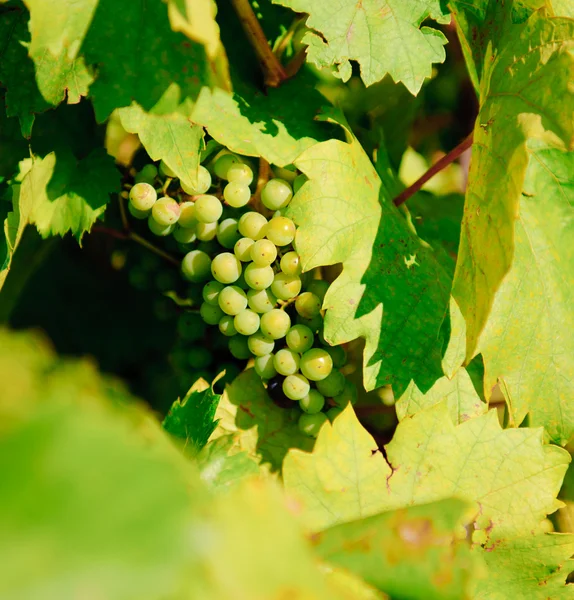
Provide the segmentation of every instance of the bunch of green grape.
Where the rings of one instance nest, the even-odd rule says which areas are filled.
[[[251,209],[255,189],[254,172],[249,160],[224,150],[206,166],[200,165],[196,186],[191,188],[182,182],[172,185],[176,175],[162,163],[159,170],[153,165],[147,165],[136,175],[135,182],[129,193],[129,213],[137,219],[146,219],[150,231],[157,236],[170,237],[182,253],[181,274],[190,284],[190,295],[196,298],[201,293],[200,315],[204,323],[216,327],[228,340],[229,351],[237,360],[252,360],[254,369],[265,383],[272,399],[281,406],[291,406],[297,402],[302,411],[299,421],[300,430],[315,437],[327,419],[335,417],[345,405],[356,401],[356,389],[340,370],[347,362],[344,348],[328,346],[323,337],[323,302],[328,283],[302,271],[299,256],[295,250],[296,225],[284,213],[294,195],[305,182],[305,176],[289,169],[281,169],[281,177],[269,178],[259,190],[260,210]],[[164,195],[158,197],[158,184]]]

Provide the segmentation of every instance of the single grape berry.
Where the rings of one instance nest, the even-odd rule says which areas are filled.
[[[203,300],[209,304],[216,306],[219,306],[218,299],[219,293],[224,289],[224,285],[222,283],[212,280],[205,284],[202,290],[202,296]]]
[[[189,244],[194,242],[197,238],[194,228],[188,228],[180,227],[178,223],[172,233],[174,239],[181,244]]]
[[[280,376],[271,376],[274,378],[269,378],[270,380],[267,385],[267,392],[274,403],[281,408],[293,408],[293,402],[287,397],[283,391],[282,386],[284,378]],[[273,356],[270,355],[271,363],[273,362]],[[263,360],[264,356],[260,358]],[[264,363],[268,365],[268,362]],[[256,359],[256,361],[260,359]]]
[[[320,381],[317,381],[317,390],[326,397],[333,398],[343,393],[346,385],[346,379],[342,373],[335,368],[327,377]]]
[[[195,203],[191,202],[184,202],[180,204],[180,215],[178,220],[178,224],[182,227],[189,228],[193,228],[197,224],[197,220],[195,216]]]
[[[141,171],[136,174],[135,179],[135,183],[139,183],[144,182],[153,185],[155,180],[158,175],[158,170],[155,164],[151,163],[144,166]]]
[[[241,264],[234,254],[227,252],[216,255],[211,264],[211,272],[216,280],[222,283],[227,284],[235,282],[241,274],[242,270]]]
[[[277,247],[270,241],[262,238],[261,240],[255,241],[250,250],[251,259],[256,266],[267,266],[272,264],[275,260],[277,256]]]
[[[309,414],[314,414],[319,412],[322,410],[325,403],[325,399],[318,391],[314,389],[310,389],[309,393],[303,398],[299,402],[300,408],[305,412]]]
[[[206,348],[199,347],[195,347],[190,349],[187,353],[187,360],[189,365],[196,369],[204,369],[208,367],[213,361],[213,357],[210,351]]]
[[[188,185],[185,181],[181,180],[180,183],[182,188],[187,194],[192,195],[197,195],[204,194],[208,191],[211,186],[212,181],[211,179],[211,175],[207,169],[204,166],[200,165],[198,170],[197,185]]]
[[[330,355],[332,359],[334,368],[339,368],[343,367],[347,361],[347,356],[346,352],[342,346],[326,346],[325,349]]]
[[[168,225],[163,225],[159,223],[154,219],[151,213],[147,222],[149,230],[155,235],[159,236],[164,237],[168,235],[173,232],[175,226],[174,224]]]
[[[327,416],[321,412],[313,414],[303,414],[299,417],[298,426],[300,431],[314,438],[318,437],[320,431],[323,426],[328,420]]]
[[[225,153],[218,158],[215,162],[213,168],[215,175],[221,179],[227,179],[229,170],[232,165],[242,163],[239,157],[231,153]]]
[[[251,248],[254,244],[254,240],[244,237],[237,241],[234,247],[234,253],[239,260],[243,262],[251,262]]]
[[[235,208],[239,208],[247,205],[251,197],[251,192],[249,186],[236,182],[229,182],[224,189],[224,198],[228,205]]]
[[[222,310],[217,306],[212,305],[204,302],[200,307],[200,314],[204,321],[209,325],[218,325],[220,320],[223,318],[224,314]]]
[[[159,224],[165,226],[173,225],[178,221],[180,214],[180,208],[178,202],[169,197],[165,196],[157,200],[152,207],[152,215],[154,220]]]
[[[286,377],[282,386],[283,391],[288,398],[292,400],[300,400],[308,394],[310,390],[310,385],[308,379],[304,376],[300,374],[294,374]]]
[[[268,181],[263,188],[261,194],[261,200],[264,206],[269,209],[275,211],[286,207],[289,203],[293,195],[292,189],[288,182],[280,178],[276,178]]]
[[[326,293],[329,287],[329,283],[323,280],[318,279],[314,279],[309,282],[307,286],[307,291],[308,291],[316,295],[319,299],[321,303],[323,303]]]
[[[214,240],[217,234],[218,222],[206,223],[198,222],[195,227],[195,231],[197,238],[201,241],[208,242]]]
[[[217,239],[220,245],[226,249],[233,250],[236,243],[241,237],[237,228],[237,220],[233,218],[227,218],[220,222],[217,229]]]
[[[208,255],[200,250],[193,250],[186,254],[182,260],[181,269],[183,277],[188,281],[197,282],[206,281],[210,276],[211,267],[212,261]]]
[[[274,340],[265,336],[262,332],[258,331],[250,336],[248,339],[248,346],[253,355],[258,356],[262,356],[273,353],[274,348],[275,344]]]
[[[296,320],[297,324],[301,324],[305,325],[310,328],[313,332],[317,332],[322,328],[323,324],[323,320],[321,315],[316,316],[311,319],[306,319],[297,314]]]
[[[234,335],[229,341],[228,347],[230,352],[236,359],[241,360],[245,360],[251,357],[251,353],[247,344],[247,338],[242,335]]]
[[[212,195],[199,195],[195,202],[195,218],[202,223],[213,223],[219,220],[223,211],[223,207],[219,199]]]
[[[177,331],[181,338],[189,342],[200,340],[205,333],[205,324],[197,313],[185,312],[178,318],[177,327]]]
[[[298,371],[300,359],[299,355],[291,350],[283,348],[276,353],[274,359],[274,365],[277,372],[282,375],[286,376],[295,374]]]
[[[149,217],[151,213],[151,209],[143,211],[141,211],[135,208],[134,207],[131,202],[128,202],[128,210],[131,215],[135,218],[139,220],[143,220],[148,218]]]
[[[151,209],[157,200],[157,194],[155,189],[148,183],[143,182],[141,183],[136,183],[131,189],[129,193],[129,204],[135,209],[139,211],[147,211]]]
[[[261,317],[261,330],[263,334],[272,339],[276,340],[285,337],[291,325],[291,321],[289,316],[285,311],[278,309],[272,309],[271,311],[264,313]]]
[[[286,335],[286,342],[289,348],[294,351],[303,354],[313,347],[314,340],[314,336],[312,331],[304,325],[298,324],[290,328]]]
[[[238,222],[238,227],[240,234],[255,241],[261,239],[265,236],[265,229],[268,223],[267,219],[264,216],[257,212],[252,211],[246,213],[241,216]]]
[[[278,216],[272,218],[267,225],[265,231],[265,236],[277,246],[285,246],[290,244],[295,239],[296,227],[292,220],[282,216]]]
[[[304,292],[295,300],[295,307],[298,314],[307,319],[312,319],[320,314],[321,307],[321,303],[318,297],[314,294],[310,292]]]
[[[247,307],[247,297],[244,291],[236,285],[225,286],[219,293],[218,298],[218,305],[226,314],[235,316]]]
[[[255,371],[263,380],[267,380],[273,378],[277,374],[274,367],[273,361],[274,355],[272,354],[268,354],[261,356],[256,356],[254,360],[254,367]],[[279,383],[279,390],[281,386]]]
[[[302,270],[301,268],[300,259],[299,255],[294,251],[290,251],[283,255],[280,262],[280,267],[282,272],[289,276],[293,276],[300,275]]]
[[[172,178],[176,178],[177,176],[175,172],[162,160],[159,167],[159,171],[162,176]]]
[[[258,331],[260,324],[260,318],[258,314],[248,308],[235,315],[234,322],[235,327],[238,333],[246,336],[250,336],[254,334]]]
[[[219,322],[219,329],[222,334],[228,337],[234,336],[237,332],[237,331],[234,325],[234,317],[230,315],[224,315]]]
[[[332,400],[335,405],[339,407],[344,408],[349,403],[353,405],[356,403],[358,395],[356,386],[350,381],[346,380],[344,384],[344,388],[339,394],[332,396]],[[340,385],[340,378],[339,381],[335,383]]]
[[[315,381],[319,381],[324,379],[331,373],[333,365],[331,357],[324,349],[318,348],[313,348],[302,355],[300,366],[302,373],[309,379]]]
[[[297,296],[301,289],[302,283],[301,279],[297,276],[286,275],[285,273],[281,272],[275,275],[271,288],[272,293],[278,298],[284,300],[288,300]]]
[[[256,290],[262,290],[268,288],[273,281],[274,275],[273,269],[269,266],[258,266],[253,263],[249,263],[244,272],[246,282],[249,287]]]
[[[247,292],[248,304],[251,309],[258,313],[265,313],[270,311],[275,307],[277,300],[269,290],[270,289],[258,290],[249,289]]]
[[[233,163],[229,168],[227,172],[227,178],[229,182],[238,183],[248,186],[252,183],[254,176],[252,169],[247,164],[241,163]]]

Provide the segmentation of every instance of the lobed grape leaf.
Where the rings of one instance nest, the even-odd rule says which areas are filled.
[[[564,445],[572,438],[574,431],[574,339],[571,333],[574,329],[574,244],[574,152],[565,153],[531,140],[528,145],[529,163],[521,197],[518,218],[514,224],[515,249],[512,267],[496,293],[491,313],[476,350],[483,354],[485,365],[485,388],[490,391],[498,380],[507,400],[511,425],[518,426],[528,414],[532,426],[543,425],[553,441]]]
[[[346,143],[334,140],[316,145],[306,151],[294,163],[310,179],[294,197],[287,212],[299,227],[295,243],[305,271],[320,265],[343,264],[342,273],[332,284],[325,298],[325,338],[332,344],[340,344],[359,337],[365,337],[364,383],[367,391],[385,384],[393,384],[395,394],[400,395],[412,379],[425,391],[442,375],[441,360],[442,344],[440,329],[448,308],[450,279],[437,261],[432,250],[417,237],[392,203],[388,191],[391,182],[381,180],[355,138]]]
[[[571,147],[574,143],[574,96],[570,83],[574,74],[574,21],[557,18],[547,19],[535,14],[523,24],[508,24],[499,40],[494,41],[485,57],[480,86],[480,110],[474,130],[473,156],[470,168],[458,258],[453,288],[453,294],[467,322],[467,361],[475,354],[480,334],[485,325],[497,291],[512,265],[514,250],[514,227],[528,163],[527,141],[532,138],[544,139],[559,147]]]
[[[382,79],[388,72],[396,82],[402,82],[413,95],[418,94],[425,78],[430,78],[433,63],[442,63],[445,58],[444,46],[447,40],[439,30],[420,25],[429,17],[444,23],[448,20],[448,14],[444,12],[438,0],[407,2],[400,0],[387,0],[379,2],[357,0],[352,2],[323,0],[273,0],[274,3],[289,7],[298,13],[308,13],[307,26],[312,30],[304,35],[302,42],[308,45],[307,59],[318,67],[335,67],[335,74],[345,81],[350,78],[352,70],[350,60],[356,60],[360,66],[362,80],[368,86]]]

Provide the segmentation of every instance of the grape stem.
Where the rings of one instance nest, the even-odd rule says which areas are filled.
[[[261,193],[263,188],[269,179],[271,171],[269,163],[261,156],[259,159],[259,165],[256,189],[249,203],[253,209],[265,215],[267,212],[261,201]]]
[[[421,189],[423,185],[435,175],[457,159],[463,152],[470,148],[473,142],[473,133],[470,133],[462,142],[428,169],[419,179],[400,193],[393,201],[396,206],[400,206]]]
[[[258,20],[248,0],[230,0],[236,12],[244,30],[259,59],[264,76],[264,82],[267,87],[278,87],[283,81],[287,79],[287,75],[282,65],[277,57],[273,52],[270,46]]]

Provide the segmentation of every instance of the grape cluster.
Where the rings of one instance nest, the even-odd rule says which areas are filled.
[[[257,211],[248,207],[253,198],[254,174],[248,160],[223,150],[208,166],[200,166],[197,185],[191,188],[180,181],[175,194],[168,194],[170,181],[176,175],[165,165],[147,165],[136,175],[134,184],[129,193],[129,213],[137,219],[146,219],[150,231],[157,236],[170,237],[184,255],[181,262],[181,275],[191,285],[190,294],[197,296],[200,287],[201,299],[199,314],[205,324],[218,327],[220,333],[227,338],[229,351],[238,360],[252,360],[255,371],[266,384],[271,398],[280,406],[291,406],[296,401],[303,412],[299,420],[300,430],[315,437],[326,420],[335,416],[347,403],[356,401],[356,388],[340,371],[347,359],[343,347],[331,347],[324,341],[322,306],[328,283],[313,277],[313,273],[302,274],[300,259],[294,247],[296,225],[283,212],[305,180],[304,175],[284,169],[279,177],[270,178],[260,189],[261,210]],[[169,178],[161,188],[165,194],[158,198],[156,182],[162,177]],[[181,333],[186,337],[195,336],[184,328]]]

